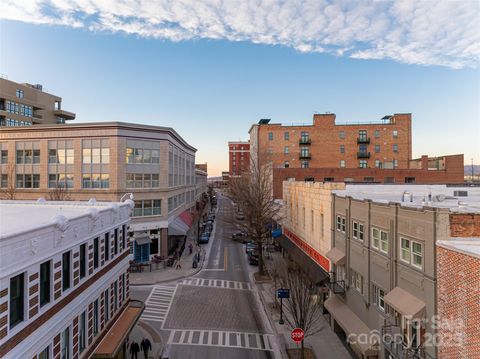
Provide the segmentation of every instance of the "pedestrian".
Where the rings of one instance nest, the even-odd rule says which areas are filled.
[[[142,351],[143,349],[144,357],[146,359],[148,359],[148,351],[152,349],[151,343],[148,338],[143,338],[141,344],[140,344]]]
[[[181,262],[180,264],[180,259],[178,259],[176,265],[176,267],[174,268],[178,269],[182,269]]]
[[[136,343],[133,339],[130,345],[130,349],[131,359],[138,359],[138,352],[140,351],[140,347],[139,347],[138,343]]]
[[[189,253],[192,254],[193,250],[193,246],[191,242],[189,245]]]

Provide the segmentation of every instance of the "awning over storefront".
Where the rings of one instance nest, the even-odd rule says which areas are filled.
[[[93,359],[106,359],[115,358],[122,348],[123,344],[137,322],[145,307],[143,303],[139,301],[130,300],[129,303],[123,311],[93,353]]]
[[[287,237],[284,235],[277,237],[276,239],[280,245],[302,269],[315,284],[317,284],[326,280],[329,279],[329,275],[312,259]]]
[[[332,248],[331,250],[326,253],[326,257],[332,261],[332,263],[337,264],[343,264],[345,261],[345,253],[339,249],[337,248]]]
[[[135,238],[135,241],[137,245],[139,245],[150,244],[152,242],[150,238],[147,236],[142,236],[144,237]]]
[[[370,337],[372,331],[338,296],[332,294],[324,303],[325,308],[329,311],[330,315],[335,319],[338,324],[346,333],[348,342],[354,351],[361,356],[374,355],[378,354],[378,344],[376,341],[375,337]],[[364,339],[365,335],[368,340],[355,340],[355,338]],[[363,335],[359,337],[360,333]],[[349,337],[350,333],[352,336]]]
[[[399,287],[396,287],[386,295],[385,294],[384,301],[402,315],[413,318],[422,318],[425,307],[425,302],[424,302],[408,292],[403,289]]]
[[[187,210],[183,212],[179,215],[179,217],[187,226],[189,229],[192,225],[193,221],[193,217],[189,210]]]
[[[179,218],[181,217],[176,217],[173,221],[169,223],[168,228],[168,235],[171,236],[184,236],[187,234],[189,227]]]
[[[168,226],[168,222],[166,221],[158,221],[140,222],[136,222],[134,219],[130,224],[129,226],[131,231],[135,232],[139,231],[156,230],[154,229],[167,228]]]

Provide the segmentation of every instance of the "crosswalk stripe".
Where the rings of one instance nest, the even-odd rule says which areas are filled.
[[[197,280],[185,279],[180,282],[181,285],[202,286],[220,288],[228,289],[243,290],[252,290],[252,287],[250,283],[246,282],[233,281],[213,279],[209,280],[210,279],[199,279]]]
[[[151,321],[162,323],[161,324],[162,327],[167,316],[176,291],[176,287],[162,285],[158,285],[153,287],[151,292],[145,302],[145,309],[142,314],[141,319]]]

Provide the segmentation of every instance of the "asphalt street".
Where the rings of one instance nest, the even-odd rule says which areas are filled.
[[[235,230],[235,222],[232,218],[234,209],[230,200],[218,195],[218,206],[214,232],[210,240],[210,248],[204,268],[194,276],[173,282],[153,286],[131,287],[131,298],[144,300],[147,305],[140,324],[148,326],[160,335],[164,348],[163,357],[172,359],[191,358],[210,359],[219,358],[273,358],[275,345],[273,333],[262,308],[252,280],[252,272],[257,268],[252,268],[247,262],[244,245],[231,241],[231,235]]]

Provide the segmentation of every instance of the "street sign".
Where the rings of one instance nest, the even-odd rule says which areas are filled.
[[[296,328],[292,330],[291,335],[292,340],[296,342],[298,345],[304,338],[304,331],[300,328]]]
[[[284,298],[289,298],[290,291],[289,290],[289,289],[284,288],[281,288],[277,289],[277,298],[283,299]]]

